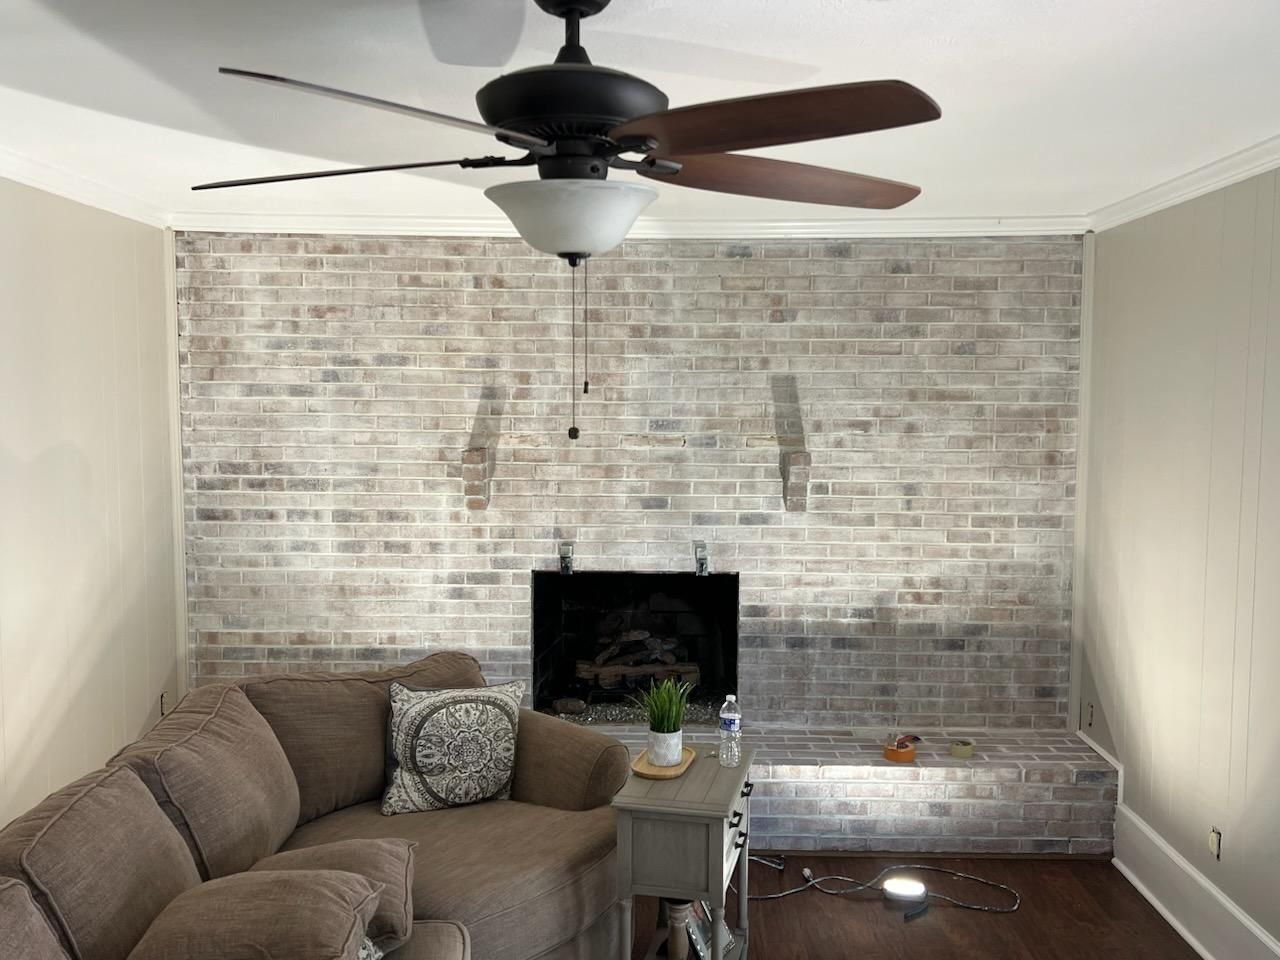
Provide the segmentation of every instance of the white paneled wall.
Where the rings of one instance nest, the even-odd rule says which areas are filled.
[[[172,432],[174,347],[165,317],[169,269],[163,231],[0,179],[0,779],[0,822],[6,821],[58,787],[101,764],[117,747],[141,734],[157,716],[161,691],[175,699],[180,690],[178,608],[181,557],[175,550],[174,442]]]
[[[1099,234],[1096,243],[1094,318],[1085,367],[1090,387],[1087,475],[1080,493],[1087,505],[1075,635],[1082,648],[1082,727],[1122,760],[1126,772],[1116,850],[1145,883],[1219,960],[1271,955],[1280,922],[1280,651],[1280,175],[1272,172]],[[1209,854],[1207,838],[1211,824],[1225,832],[1222,861]],[[1203,906],[1217,902],[1218,928]],[[1224,929],[1235,922],[1241,941]]]

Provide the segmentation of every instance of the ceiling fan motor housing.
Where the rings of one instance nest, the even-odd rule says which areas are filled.
[[[541,177],[605,178],[609,166],[605,150],[612,145],[607,135],[612,128],[637,117],[668,109],[668,97],[653,84],[625,72],[587,63],[557,63],[521,69],[501,76],[483,86],[476,94],[477,108],[487,124],[536,136],[557,144],[556,154],[538,160]]]
[[[575,14],[581,17],[589,17],[598,13],[608,6],[610,0],[535,0],[538,6],[544,11],[555,16],[565,18]]]

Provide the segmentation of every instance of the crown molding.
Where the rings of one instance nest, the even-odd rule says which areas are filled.
[[[0,176],[7,179],[98,209],[153,226],[162,227],[167,225],[168,218],[164,210],[141,199],[106,185],[51,165],[35,161],[0,146]]]
[[[1083,215],[1052,215],[1029,217],[871,217],[836,219],[680,219],[640,218],[628,239],[832,239],[1074,235],[1105,230],[1280,167],[1280,135]],[[510,221],[498,214],[475,216],[424,216],[250,212],[167,211],[153,203],[100,182],[0,147],[0,176],[84,204],[151,225],[188,231],[515,237]]]
[[[1040,217],[880,218],[813,220],[709,219],[685,220],[641,218],[627,236],[629,240],[662,239],[718,239],[917,238],[936,237],[1078,235],[1090,228],[1088,218],[1076,216],[1048,216]],[[273,233],[464,236],[471,237],[517,237],[509,220],[499,215],[464,217],[429,217],[332,214],[215,213],[180,211],[169,216],[168,224],[177,230],[215,232]]]
[[[1280,136],[1276,136],[1094,211],[1087,218],[1095,231],[1105,230],[1156,212],[1268,171],[1280,165]]]

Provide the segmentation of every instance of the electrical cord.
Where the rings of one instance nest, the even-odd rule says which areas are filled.
[[[864,882],[855,878],[837,875],[815,877],[811,869],[806,867],[801,871],[806,882],[802,885],[774,894],[749,895],[748,900],[777,900],[812,889],[831,896],[841,896],[856,892],[873,890],[880,891],[884,888],[880,881],[889,873],[905,870],[918,870],[937,873],[957,879],[974,882],[1010,894],[1013,899],[1012,905],[1005,907],[971,903],[928,890],[926,896],[930,899],[946,902],[958,908],[998,914],[1009,914],[1018,910],[1021,902],[1020,894],[1009,886],[984,878],[947,868],[924,864],[896,864],[885,867],[870,880]],[[752,856],[751,859],[781,871],[782,866],[772,861],[786,858],[767,858]],[[840,881],[851,885],[846,887],[833,889],[823,885],[832,881]],[[730,888],[736,890],[731,883]]]

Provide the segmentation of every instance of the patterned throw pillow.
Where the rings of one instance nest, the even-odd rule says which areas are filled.
[[[383,960],[384,954],[382,950],[374,944],[372,940],[366,937],[360,947],[357,960]]]
[[[519,681],[488,687],[419,691],[393,681],[390,687],[391,711],[387,743],[388,761],[388,785],[383,797],[381,810],[384,815],[425,811],[509,797],[514,767],[520,701],[525,686]]]

